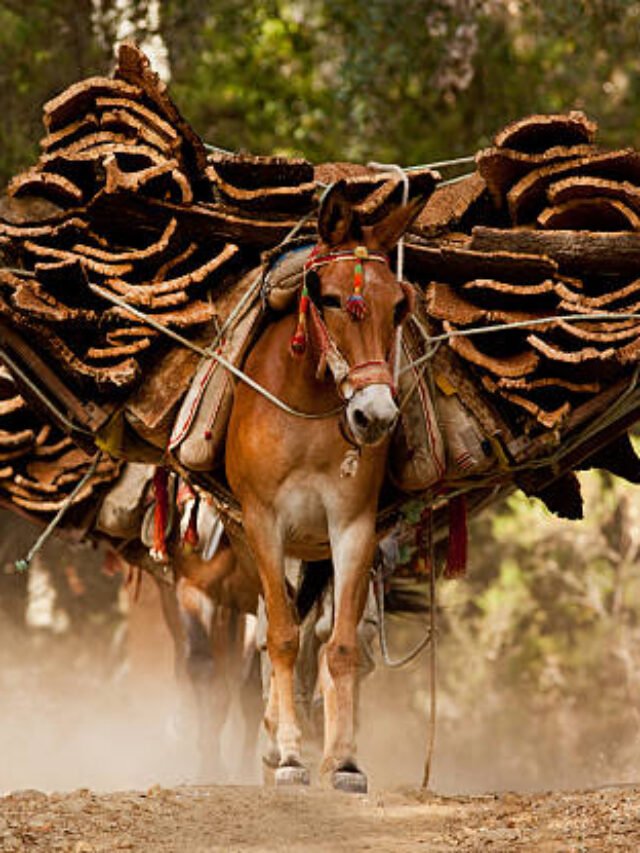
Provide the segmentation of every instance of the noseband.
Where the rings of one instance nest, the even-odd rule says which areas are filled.
[[[322,255],[317,254],[319,246],[314,249],[304,266],[304,277],[299,301],[297,326],[291,341],[291,350],[294,355],[300,355],[305,352],[309,337],[320,355],[316,375],[322,379],[327,366],[333,375],[339,395],[346,403],[358,391],[370,385],[377,384],[387,385],[395,398],[396,394],[391,366],[387,360],[370,360],[351,366],[331,336],[320,312],[310,296],[306,279],[308,271],[340,261],[355,261],[353,293],[349,296],[345,309],[353,321],[363,320],[367,313],[367,307],[362,294],[364,279],[364,261],[372,261],[388,264],[388,256],[379,252],[369,252],[365,246],[358,246],[351,250],[330,252]]]

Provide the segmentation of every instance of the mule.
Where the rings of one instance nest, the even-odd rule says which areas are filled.
[[[378,498],[385,470],[389,439],[398,415],[393,373],[396,332],[413,307],[411,286],[397,280],[386,258],[422,207],[420,199],[396,208],[375,226],[362,228],[340,182],[327,193],[319,213],[319,241],[306,265],[298,317],[287,315],[268,325],[248,355],[244,368],[247,375],[292,407],[317,418],[304,420],[279,408],[245,383],[238,384],[229,423],[225,460],[227,479],[242,508],[244,539],[233,544],[249,571],[254,563],[262,585],[268,621],[267,646],[273,670],[264,721],[271,745],[265,761],[275,765],[275,783],[307,784],[310,778],[301,756],[301,734],[294,703],[294,669],[299,646],[299,631],[284,575],[284,557],[315,561],[331,556],[334,567],[334,623],[321,663],[325,729],[321,777],[340,789],[366,790],[367,779],[356,763],[355,723],[357,652],[357,628],[364,609],[376,544],[375,527]]]
[[[156,582],[164,621],[173,641],[174,666],[182,707],[187,712],[182,721],[194,719],[199,764],[198,777],[204,782],[224,779],[227,773],[221,753],[221,733],[237,699],[243,725],[243,741],[236,764],[243,779],[255,774],[256,745],[262,711],[262,697],[259,656],[256,644],[255,623],[259,586],[242,572],[224,534],[214,554],[206,559],[194,551],[186,552],[175,535],[168,544],[169,564],[175,583],[168,583],[158,577],[158,568],[139,541],[130,542],[117,556],[142,571],[149,572]]]

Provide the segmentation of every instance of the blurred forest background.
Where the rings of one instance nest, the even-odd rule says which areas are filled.
[[[640,2],[621,0],[318,0],[0,0],[0,179],[3,183],[37,158],[42,103],[79,78],[109,72],[118,39],[135,37],[150,54],[181,110],[203,139],[222,148],[259,154],[301,155],[315,162],[346,159],[417,164],[474,153],[510,120],[532,113],[581,109],[598,122],[603,146],[640,146]],[[473,522],[469,577],[441,586],[441,726],[450,757],[464,773],[476,750],[487,772],[476,781],[479,788],[497,787],[496,767],[513,787],[600,782],[633,774],[640,754],[640,505],[635,490],[607,475],[583,474],[587,521],[576,523],[556,521],[539,505],[517,496]],[[407,695],[419,734],[427,707],[423,661],[408,673],[394,674],[394,695]]]
[[[349,159],[416,164],[477,151],[504,123],[529,113],[582,109],[601,123],[603,145],[637,145],[640,133],[640,3],[629,0],[402,0],[125,0],[1,0],[0,7],[0,178],[5,180],[34,159],[40,134],[41,105],[76,79],[110,71],[115,41],[133,36],[153,55],[155,67],[170,84],[174,99],[203,139],[224,148],[262,153],[300,154],[314,161]]]

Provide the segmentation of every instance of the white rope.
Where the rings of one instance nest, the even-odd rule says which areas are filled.
[[[96,285],[89,283],[88,285],[91,290],[102,298],[120,307],[172,339],[207,359],[212,358],[240,380],[251,387],[283,411],[294,416],[310,420],[325,419],[334,416],[342,411],[342,405],[324,413],[311,413],[303,412],[293,408],[274,395],[221,355],[213,350],[204,348],[196,344],[160,323],[156,319],[134,307],[125,301]]]
[[[232,151],[209,143],[203,142],[203,147],[208,151],[212,153],[220,153],[229,156],[233,157],[237,157],[239,155],[237,153]]]
[[[458,176],[445,180],[439,182],[437,187],[441,187],[455,184],[460,182],[470,177],[476,173],[474,172],[468,172]]]
[[[415,171],[427,168],[430,169],[436,169],[473,163],[477,160],[475,155],[469,155],[456,158],[439,161],[421,165],[415,165],[404,168],[404,171],[409,172]]]
[[[423,651],[432,639],[431,626],[428,627],[424,637],[406,654],[400,658],[392,659],[389,652],[386,634],[385,621],[384,586],[382,569],[379,564],[374,571],[374,586],[378,615],[378,631],[381,653],[385,666],[391,669],[399,669],[409,664]]]
[[[410,185],[409,178],[406,170],[401,167],[397,164],[384,164],[372,161],[367,164],[369,168],[384,173],[389,173],[397,175],[403,183],[402,200],[403,208],[407,205],[409,197]],[[394,348],[393,383],[397,389],[400,374],[400,363],[402,351],[402,336],[403,334],[402,323],[396,329]],[[404,254],[405,240],[403,234],[397,244],[397,252],[396,275],[398,281],[402,282],[404,277]]]
[[[403,183],[402,202],[403,207],[407,205],[409,197],[410,184],[407,170],[396,164],[384,164],[373,161],[367,163],[367,167],[382,173],[389,173],[398,176]],[[403,281],[404,265],[404,234],[397,243],[397,278]]]
[[[28,570],[29,566],[33,559],[41,549],[52,534],[77,495],[88,481],[89,481],[95,472],[100,458],[102,454],[99,451],[93,458],[90,466],[86,472],[66,498],[60,508],[47,526],[37,539],[29,551],[24,559],[18,560],[14,564],[17,572],[23,572]]]
[[[527,320],[483,326],[470,327],[465,329],[456,329],[436,335],[426,335],[426,342],[431,345],[449,340],[455,337],[473,336],[520,328],[528,328],[533,326],[553,324],[563,321],[579,321],[640,319],[640,313],[608,312],[588,313],[590,314],[580,313],[561,315],[555,315]],[[430,351],[411,362],[401,370],[401,374],[431,359],[435,353],[435,349]]]

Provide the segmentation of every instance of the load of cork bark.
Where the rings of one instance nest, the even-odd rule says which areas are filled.
[[[180,455],[180,444],[203,409],[192,379],[210,380],[211,367],[202,356],[212,344],[238,365],[265,316],[264,293],[254,272],[266,258],[280,257],[282,243],[295,228],[297,240],[312,242],[320,189],[341,177],[364,225],[375,222],[403,198],[403,179],[354,164],[313,165],[304,160],[233,155],[206,146],[180,114],[145,57],[134,45],[124,44],[113,77],[82,80],[45,105],[42,153],[34,167],[13,179],[0,206],[0,353],[18,386],[0,378],[0,491],[11,501],[36,514],[52,513],[82,477],[96,448],[123,459],[161,464],[170,445],[173,463],[184,472],[216,469],[221,442]],[[596,125],[581,113],[531,117],[511,124],[496,136],[494,146],[478,153],[473,175],[438,188],[438,174],[426,167],[408,172],[410,194],[429,197],[405,242],[405,274],[424,294],[407,360],[431,350],[430,336],[447,336],[427,364],[442,404],[437,406],[448,455],[438,476],[462,482],[485,470],[520,471],[518,485],[568,515],[579,515],[580,497],[570,468],[600,465],[640,481],[640,468],[624,430],[634,422],[640,404],[634,395],[640,340],[640,153],[633,150],[605,151],[595,146]],[[223,435],[233,386],[227,374],[197,428],[211,441],[212,428]],[[596,423],[597,439],[570,458],[562,470],[537,462]],[[121,466],[105,455],[75,503],[119,477]],[[36,429],[19,391],[53,426]],[[461,435],[470,424],[476,432],[473,454]],[[166,336],[162,328],[191,342],[191,349]],[[511,327],[487,334],[476,333],[503,324]]]

